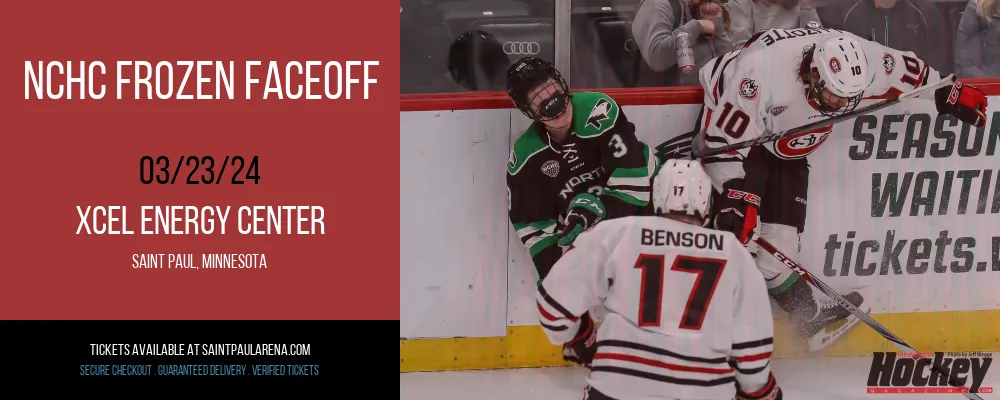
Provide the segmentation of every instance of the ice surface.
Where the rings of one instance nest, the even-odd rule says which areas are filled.
[[[461,371],[400,374],[400,400],[581,400],[587,369],[576,367],[571,368],[535,368],[483,371]],[[785,394],[786,400],[844,400],[867,399],[902,400],[961,400],[966,398],[960,394],[865,394],[866,382],[871,361],[871,357],[839,357],[818,359],[779,359],[772,361],[774,373]],[[1000,390],[1000,366],[991,365],[982,386]],[[984,399],[1000,399],[1000,394],[979,394]],[[993,353],[993,357],[999,357],[1000,353]]]

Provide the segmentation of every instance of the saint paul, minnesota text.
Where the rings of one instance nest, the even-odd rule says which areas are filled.
[[[305,356],[311,355],[311,344],[191,344],[182,343],[178,344],[90,344],[91,356],[182,356],[186,355],[199,356]]]
[[[163,253],[134,253],[131,257],[132,262],[131,266],[135,269],[268,269],[267,254],[259,253],[222,253],[202,254],[196,259],[194,254],[174,253],[167,254]],[[200,258],[201,264],[195,264],[195,260]]]

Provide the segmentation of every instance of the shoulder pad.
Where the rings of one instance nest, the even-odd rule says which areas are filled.
[[[574,110],[573,122],[576,135],[583,138],[588,138],[597,137],[601,135],[616,124],[620,110],[619,106],[615,101],[605,94],[597,92],[577,92],[572,95],[571,100]]]
[[[515,142],[508,161],[508,173],[511,175],[516,175],[532,156],[544,150],[549,145],[540,138],[537,127],[538,122],[533,122],[525,132]]]

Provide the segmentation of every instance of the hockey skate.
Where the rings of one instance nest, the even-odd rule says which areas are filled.
[[[798,326],[800,336],[806,339],[811,352],[817,352],[830,346],[838,339],[847,333],[861,321],[846,309],[840,306],[835,300],[827,298],[823,300],[817,300],[818,308],[816,316],[812,319],[803,323]],[[859,292],[853,291],[844,296],[851,303],[865,313],[870,312],[870,306],[863,308],[864,298]]]

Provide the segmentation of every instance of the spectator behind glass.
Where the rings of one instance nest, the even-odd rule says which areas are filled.
[[[874,41],[894,49],[913,52],[933,68],[946,73],[952,70],[952,63],[947,61],[945,24],[942,16],[932,1],[928,0],[853,0],[835,4],[842,6],[838,15],[842,16],[840,21],[823,20],[826,26],[851,32],[862,38]]]
[[[962,78],[975,78],[1000,77],[1000,0],[970,0],[962,15],[956,35],[955,61],[956,67],[956,75]]]
[[[729,0],[731,18],[730,33],[735,47],[740,47],[757,32],[770,29],[787,29],[817,27],[821,27],[822,25],[812,0]]]
[[[646,63],[653,71],[667,73],[674,79],[668,79],[672,84],[686,86],[698,84],[697,71],[712,59],[733,50],[732,43],[727,30],[728,13],[717,1],[697,0],[642,0],[632,23],[632,34]],[[695,69],[688,73],[679,73],[677,67],[677,54],[675,44],[674,31],[684,31],[690,35],[694,57]]]
[[[401,0],[400,17],[400,48],[401,52],[400,71],[400,86],[401,94],[429,93],[463,91],[448,76],[446,56],[451,38],[435,8],[422,4],[420,0]]]
[[[453,80],[458,84],[471,91],[494,91],[505,90],[506,71],[511,62],[503,49],[503,45],[490,33],[479,30],[464,32],[451,45],[448,57],[448,69]]]

